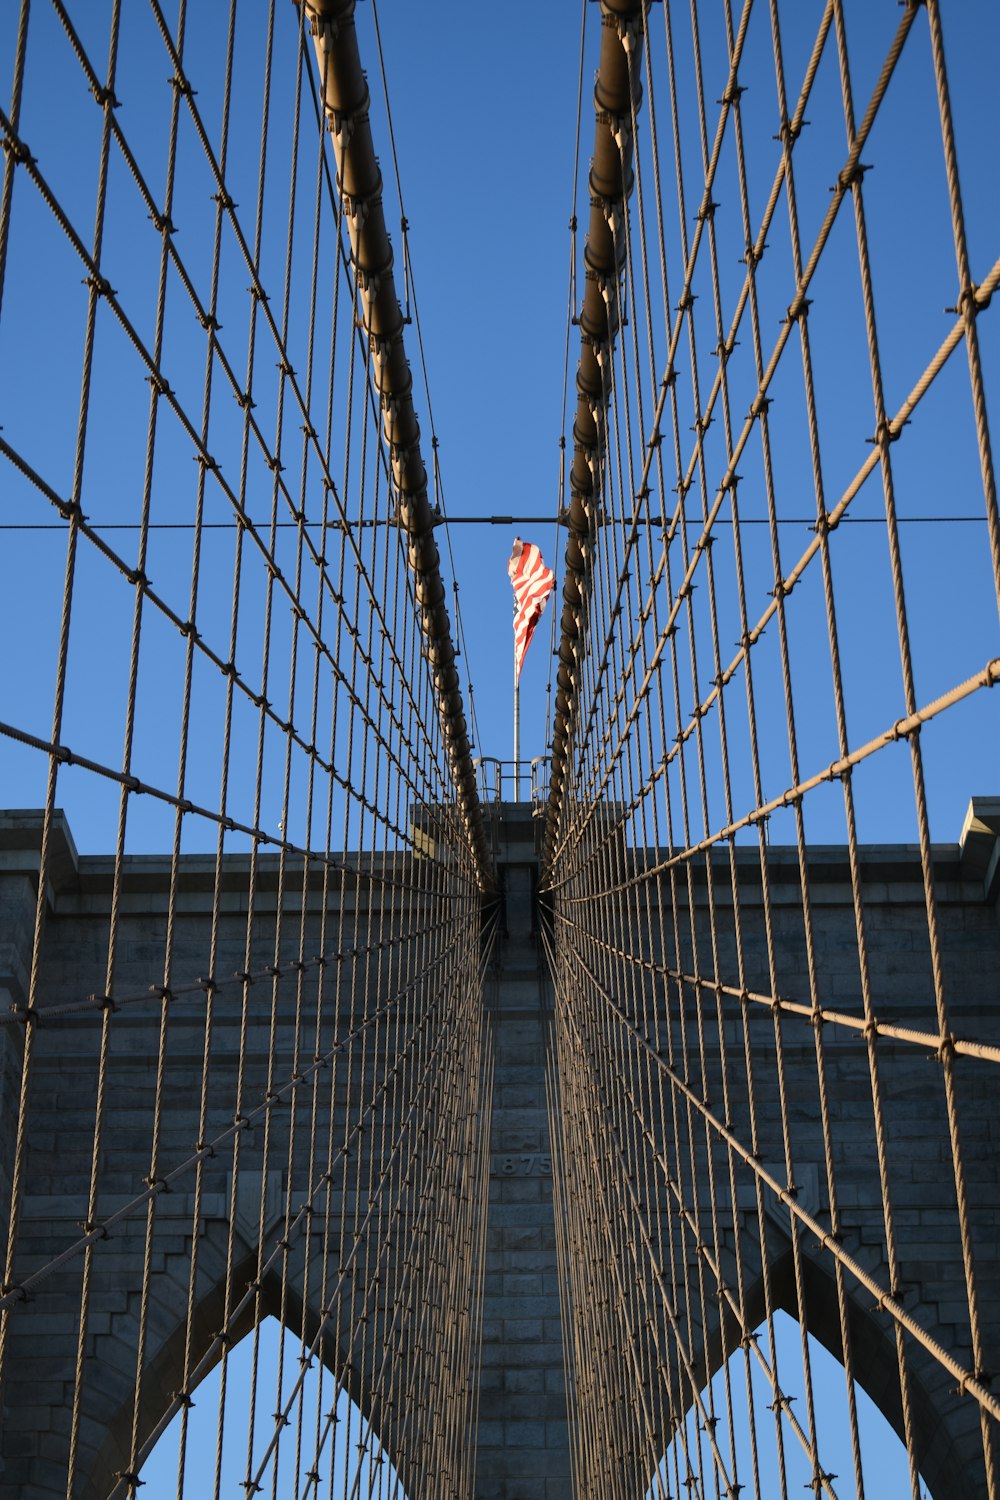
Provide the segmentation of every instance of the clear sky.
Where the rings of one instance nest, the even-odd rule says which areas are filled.
[[[416,5],[383,0],[379,15],[447,512],[548,517],[531,526],[453,526],[444,569],[457,580],[481,755],[511,755],[511,599],[505,564],[517,529],[539,544],[561,579],[565,532],[556,529],[572,210],[586,223],[587,190],[573,191],[581,9],[587,21],[579,179],[585,181],[593,130],[591,88],[598,39],[597,6],[551,2],[501,20],[494,9],[433,0]],[[943,339],[957,286],[922,16],[869,149],[868,199],[890,407],[894,410]],[[60,229],[22,181],[17,184],[0,353],[4,434],[61,494],[71,479],[86,289]],[[904,526],[904,557],[921,701],[928,701],[996,655],[996,616],[983,521]],[[873,424],[849,217],[825,261],[811,312],[830,504],[867,454]],[[883,526],[847,522],[835,537],[852,743],[881,732],[903,713]],[[91,234],[99,116],[56,19],[37,6],[31,36],[46,65],[29,68],[21,131],[86,240]],[[117,764],[131,593],[89,554],[82,559],[71,658],[66,743]],[[0,624],[18,648],[4,660],[8,720],[47,735],[64,540],[52,532],[6,532],[8,567]],[[894,452],[901,516],[983,516],[965,361],[960,348]],[[135,520],[149,391],[121,336],[100,326],[83,506],[93,520]],[[995,122],[981,104],[990,95],[993,47],[951,43],[948,53],[975,279],[983,279],[1000,243]],[[998,703],[984,693],[923,732],[934,837],[955,839],[969,795],[995,792]],[[162,181],[169,95],[162,42],[145,8],[126,7],[117,114],[157,192]],[[158,240],[122,164],[113,158],[106,252],[107,273],[146,336],[152,337]],[[789,603],[806,771],[832,760],[828,680],[816,589],[810,579]],[[173,630],[150,623],[138,755],[148,779],[169,784],[174,773],[180,650]],[[807,245],[846,151],[835,64],[828,46],[810,107],[798,183]],[[744,102],[755,221],[777,160],[775,91],[766,13],[748,31]],[[779,515],[805,523],[781,527],[786,564],[808,544],[814,504],[801,417],[791,394],[776,448]],[[865,840],[913,839],[912,795],[903,755],[881,754],[856,780]],[[280,195],[295,11],[279,5],[265,264],[278,278],[285,217]],[[237,73],[230,172],[245,223],[252,225],[260,112],[259,61],[249,43]],[[177,241],[203,284],[208,274],[209,191],[192,133],[181,128]],[[899,12],[854,0],[846,7],[859,115]],[[162,424],[153,519],[191,517],[194,487],[190,445]],[[225,6],[192,9],[186,57],[213,126]],[[117,793],[71,770],[60,789],[82,848],[104,848]],[[197,407],[204,338],[174,285],[165,360],[178,389]],[[522,672],[522,755],[543,754],[551,605]],[[397,260],[401,236],[370,4],[357,11]],[[189,538],[167,532],[154,536],[148,571],[182,609],[189,584]],[[8,803],[38,806],[43,796],[41,757],[5,742]],[[783,12],[789,89],[795,93],[821,7],[809,2]],[[0,497],[5,523],[58,519],[7,465]],[[765,527],[744,527],[754,613],[772,585]],[[778,215],[766,339],[788,301],[787,218]],[[982,0],[945,7],[947,27],[986,39],[997,27],[996,8]],[[224,332],[240,365],[246,279],[230,264]],[[719,211],[726,322],[742,272],[730,225]],[[84,6],[75,17],[81,36],[103,68],[108,20],[102,6]],[[167,810],[137,809],[134,846],[161,847],[170,835]],[[725,87],[724,56],[709,21],[702,32],[707,99]],[[210,535],[204,576],[229,578],[232,537]],[[843,830],[818,796],[811,804],[813,837],[838,840]],[[882,509],[877,475],[855,500],[851,514],[877,521]],[[768,795],[788,785],[787,754],[777,727]],[[668,257],[678,284],[677,211],[664,188]],[[690,88],[690,33],[675,20],[682,91]],[[995,316],[979,319],[988,375],[997,362]],[[12,58],[15,7],[0,14],[2,56]],[[224,460],[236,438],[235,406],[215,436]],[[744,484],[742,515],[764,517],[760,487]],[[732,209],[736,185],[726,160],[715,196]],[[724,592],[729,541],[723,517],[716,553]],[[661,152],[670,152],[665,96],[659,100]],[[739,627],[723,605],[724,650]],[[418,396],[429,458],[431,429],[419,379]],[[570,392],[579,346],[570,329]],[[199,792],[215,797],[215,762]],[[407,346],[416,370],[419,356],[411,326]]]
[[[597,58],[599,8],[588,4],[578,196],[573,203],[573,143],[579,67],[579,5],[545,4],[503,26],[493,11],[432,2],[384,10],[383,36],[450,512],[551,514],[558,490],[570,214],[576,207],[582,230],[590,208],[585,184],[593,138],[592,81]],[[955,265],[925,21],[920,15],[863,161],[889,410],[895,411],[943,340],[956,294]],[[920,701],[930,700],[998,654],[997,612],[984,521],[903,526],[904,566]],[[852,744],[881,733],[903,712],[881,489],[876,473],[851,507],[863,524],[845,523],[833,540]],[[852,219],[848,204],[813,287],[810,316],[829,506],[868,455],[874,426]],[[974,280],[982,280],[1000,252],[996,122],[982,107],[991,90],[997,7],[972,1],[943,8]],[[964,351],[960,348],[893,451],[900,516],[984,516]],[[501,645],[510,602],[503,568],[510,531],[455,526],[453,540],[486,753],[511,753]],[[1000,703],[985,693],[923,731],[934,838],[956,839],[968,798],[996,788]],[[811,773],[834,758],[825,634],[816,566],[788,605],[804,767]],[[806,257],[847,151],[833,44],[824,53],[799,150],[797,181]],[[779,515],[806,523],[781,527],[786,568],[808,544],[815,505],[795,357],[774,391],[775,460]],[[781,153],[768,10],[756,6],[741,69],[753,222],[757,223]],[[863,839],[910,841],[916,836],[906,751],[900,746],[855,776]],[[898,7],[856,0],[845,7],[857,117],[864,111],[899,15]],[[736,171],[725,152],[715,192],[726,327],[744,271],[735,223]],[[792,297],[786,213],[782,202],[760,274],[766,350]],[[804,2],[781,8],[788,89],[794,101],[823,6]],[[549,663],[541,630],[530,651],[523,685],[524,753],[540,753]],[[710,138],[727,76],[716,5],[699,7]],[[675,295],[681,281],[676,200],[668,176],[672,150],[666,89],[657,96],[667,253]],[[768,795],[789,784],[779,683],[761,660],[758,684],[775,753]],[[765,527],[744,527],[754,619],[774,584]],[[838,790],[806,803],[809,831],[817,840],[842,840]],[[680,94],[693,107],[690,24],[684,7],[673,7]],[[759,454],[747,450],[740,513],[753,519],[765,516]],[[739,420],[754,393],[748,383],[749,331],[743,327],[734,363]],[[693,117],[682,123],[690,203],[699,198]],[[978,320],[988,375],[1000,358],[995,316]],[[558,565],[560,582],[564,536],[547,526],[530,535]],[[697,285],[706,368],[713,338],[708,284]],[[731,598],[722,602],[723,652],[734,650],[739,628]],[[724,523],[714,553],[725,595],[731,544]],[[579,330],[570,338],[570,424]],[[662,84],[662,30],[653,46]],[[662,29],[662,7],[655,5],[650,29]],[[775,819],[774,838],[794,836]]]
[[[382,0],[382,37],[446,505],[449,514],[554,516],[558,499],[571,211],[586,223],[587,194],[573,191],[581,7],[553,2],[500,23],[494,10],[432,0],[417,6]],[[890,408],[907,392],[945,334],[956,278],[925,36],[914,35],[870,148],[869,203]],[[4,433],[61,493],[68,489],[79,395],[79,342],[86,291],[60,229],[18,183],[0,349]],[[996,612],[983,521],[904,527],[904,552],[921,702],[934,697],[996,655]],[[453,526],[443,562],[457,581],[482,755],[511,755],[510,593],[505,564],[516,529],[539,544],[560,578],[565,534],[549,522],[521,526]],[[853,743],[883,731],[902,711],[883,527],[846,523],[836,538]],[[870,387],[860,353],[856,260],[846,236],[815,285],[811,316],[831,503],[866,455],[873,424]],[[55,188],[89,240],[99,117],[57,21],[42,6],[33,20],[33,48],[50,35],[45,70],[29,68],[21,129]],[[983,515],[964,356],[960,348],[894,452],[901,516]],[[9,718],[43,735],[50,723],[55,598],[61,590],[64,547],[58,532],[9,532],[2,628],[20,647],[4,661]],[[101,563],[83,558],[70,678],[68,725],[80,748],[117,764],[130,590],[104,584]],[[119,334],[99,333],[84,508],[95,521],[135,518],[148,392]],[[979,102],[989,94],[990,47],[951,45],[949,55],[974,275],[982,280],[1000,242],[995,127]],[[998,705],[985,693],[924,731],[934,837],[956,838],[969,794],[994,792]],[[162,182],[168,96],[162,42],[143,7],[126,8],[117,112],[153,185]],[[120,163],[113,161],[106,257],[109,277],[151,337],[158,240]],[[818,598],[810,581],[790,605],[807,771],[833,759]],[[812,100],[799,177],[804,239],[814,231],[845,150],[836,74],[830,48]],[[745,107],[755,217],[776,164],[774,80],[764,16],[748,32]],[[147,712],[138,751],[150,780],[171,778],[175,712],[168,696],[181,659],[172,632],[152,624],[142,684],[162,710]],[[902,757],[888,754],[857,780],[864,839],[913,839],[912,798]],[[244,74],[238,70],[230,176],[251,225],[261,101],[249,43]],[[203,281],[207,275],[206,188],[193,141],[181,131],[177,241]],[[800,416],[792,396],[776,450],[779,514],[808,520],[815,508]],[[269,235],[276,269],[284,224],[280,184],[294,11],[279,6]],[[896,7],[847,6],[859,114],[897,16]],[[154,519],[190,516],[194,487],[189,445],[165,427],[160,437]],[[522,755],[542,754],[550,657],[547,614],[522,672]],[[210,122],[225,18],[223,6],[191,12],[187,60]],[[370,5],[359,5],[358,21],[386,187],[387,220],[398,252],[401,240]],[[69,772],[61,792],[82,848],[101,848],[115,792]],[[189,308],[181,307],[167,337],[166,362],[178,387],[196,406],[203,346]],[[148,573],[183,605],[189,572],[189,540],[165,532],[155,537]],[[7,742],[9,802],[35,806],[42,800],[41,759]],[[820,7],[792,6],[785,18],[786,67],[794,93]],[[7,466],[0,495],[5,522],[58,519]],[[583,182],[590,151],[598,8],[588,5],[579,173]],[[770,569],[765,528],[745,528],[755,610],[765,603]],[[994,6],[970,3],[945,11],[949,24],[985,37],[998,23]],[[98,6],[79,11],[79,32],[103,66],[107,18]],[[706,25],[702,51],[709,100],[724,87],[723,53]],[[152,848],[166,841],[169,824],[153,810],[134,829]],[[787,253],[779,247],[774,260],[774,311],[788,305]],[[882,502],[876,475],[851,510],[876,520]],[[781,528],[788,562],[811,538],[806,524]],[[726,294],[741,273],[731,237],[721,241]],[[668,255],[677,274],[676,209],[664,193]],[[995,317],[979,319],[988,372],[996,362]],[[787,758],[778,735],[769,795],[787,785]],[[231,546],[213,535],[205,562],[227,571]],[[245,317],[244,281],[233,280],[230,331]],[[744,485],[742,515],[764,516],[761,494]],[[3,8],[3,56],[13,54],[14,7]],[[840,838],[836,817],[821,815],[815,837]],[[688,35],[674,23],[683,82]],[[661,151],[669,150],[665,103],[660,102]],[[418,380],[427,456],[432,430]],[[571,392],[579,331],[570,329]],[[715,196],[736,192],[729,170]]]

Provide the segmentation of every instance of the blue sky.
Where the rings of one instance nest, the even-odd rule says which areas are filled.
[[[554,515],[558,497],[571,211],[586,224],[587,190],[573,191],[581,8],[587,20],[579,181],[584,182],[590,150],[598,8],[550,3],[506,26],[489,10],[430,0],[418,7],[382,0],[382,36],[447,511],[454,515]],[[890,411],[895,410],[945,335],[957,288],[924,16],[919,16],[866,156],[868,213]],[[72,475],[85,295],[78,261],[24,176],[17,181],[0,350],[4,436],[63,494]],[[921,703],[952,686],[997,653],[997,618],[983,521],[903,526],[904,563]],[[465,670],[473,685],[480,754],[511,755],[510,591],[505,567],[515,529],[537,542],[560,576],[565,535],[552,525],[453,527],[443,561],[460,586]],[[829,504],[865,459],[873,424],[850,213],[843,212],[814,284],[811,318]],[[834,539],[852,744],[882,732],[903,712],[884,527],[847,521]],[[54,15],[35,7],[21,132],[84,239],[90,238],[100,118]],[[115,766],[119,759],[132,590],[84,547],[72,641],[65,742]],[[0,624],[17,647],[4,660],[6,718],[44,737],[48,731],[64,539],[51,532],[7,532],[8,576]],[[901,516],[983,516],[965,359],[960,347],[893,451]],[[83,505],[94,521],[135,521],[141,480],[149,390],[127,341],[101,309]],[[980,105],[989,94],[992,49],[951,40],[959,25],[984,38],[998,19],[983,2],[946,10],[946,35],[974,277],[982,280],[1000,245],[995,123]],[[969,795],[995,792],[998,707],[982,693],[923,731],[934,837],[955,839]],[[156,193],[162,191],[169,96],[166,52],[146,9],[125,7],[118,116]],[[788,603],[803,767],[808,775],[836,753],[816,567]],[[125,168],[113,152],[106,271],[144,337],[152,339],[159,241]],[[139,775],[169,787],[174,779],[182,643],[172,627],[150,617],[140,681]],[[785,566],[807,545],[814,505],[795,359],[774,386],[775,467]],[[796,159],[804,245],[810,245],[846,150],[834,56],[827,46]],[[775,92],[766,14],[754,12],[742,74],[754,220],[777,163]],[[276,76],[263,263],[268,284],[280,286],[288,122],[295,13],[277,8]],[[260,114],[260,49],[244,14],[229,173],[244,224],[252,230]],[[869,761],[856,778],[863,839],[913,840],[912,790],[901,746]],[[208,286],[212,186],[192,130],[181,121],[176,239],[198,285]],[[179,395],[198,412],[205,339],[177,285],[170,285],[164,361]],[[183,432],[160,422],[152,519],[191,519],[196,470]],[[899,15],[897,6],[847,5],[856,110],[861,114]],[[192,9],[187,59],[210,130],[218,127],[218,57],[225,30],[224,6]],[[117,789],[70,769],[59,792],[83,849],[105,848]],[[766,636],[757,654],[768,796],[789,784],[774,642]],[[522,674],[522,755],[542,754],[550,659],[547,615]],[[787,217],[781,204],[760,276],[765,345],[790,299]],[[359,5],[358,21],[386,187],[387,219],[399,252],[398,212],[369,4]],[[156,532],[146,570],[181,612],[189,589],[190,539],[184,532]],[[724,155],[716,191],[726,323],[743,273],[726,210],[735,204],[734,160]],[[245,366],[246,276],[225,244],[220,315],[236,369]],[[223,633],[233,537],[224,530],[207,534],[201,609]],[[786,73],[794,98],[821,7],[793,6],[783,18]],[[43,792],[41,756],[4,742],[9,804],[39,805]],[[753,618],[774,586],[765,526],[743,527]],[[58,519],[7,464],[0,493],[4,521]],[[726,81],[715,8],[702,23],[706,98],[716,100]],[[170,810],[136,804],[132,847],[160,848],[170,839]],[[232,478],[240,421],[232,400],[213,410],[212,444]],[[717,549],[724,651],[737,634],[724,512]],[[835,842],[843,836],[836,790],[808,802],[813,838]],[[751,522],[764,516],[758,443],[745,456],[741,514]],[[84,43],[102,68],[108,20],[103,7],[86,7],[75,17]],[[195,691],[206,745],[217,735],[220,683]],[[679,284],[677,208],[665,183],[664,216],[673,284]],[[195,800],[218,796],[214,753],[192,766]],[[675,20],[681,100],[691,100],[690,36]],[[883,506],[876,474],[850,512],[876,522]],[[997,362],[996,317],[979,318],[988,384]],[[749,334],[733,356],[739,401],[748,400]],[[291,343],[302,352],[305,292],[298,281]],[[14,7],[0,15],[2,56],[13,55]],[[671,152],[665,91],[658,96],[662,156]],[[708,287],[701,285],[703,342],[712,343]],[[694,135],[683,144],[689,182],[698,180]],[[206,518],[227,521],[226,501],[213,496]],[[578,343],[570,330],[570,415]],[[432,428],[417,381],[428,458]],[[247,660],[260,648],[246,612]],[[126,556],[135,536],[107,534]],[[274,376],[258,372],[259,406]],[[710,451],[711,474],[725,457]]]

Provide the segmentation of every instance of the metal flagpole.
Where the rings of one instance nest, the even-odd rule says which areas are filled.
[[[517,665],[517,638],[515,632],[514,639],[514,654],[513,658],[514,666],[513,702],[514,708],[513,718],[514,730],[514,802],[520,802],[520,777],[519,772],[520,750],[519,697],[519,677]]]

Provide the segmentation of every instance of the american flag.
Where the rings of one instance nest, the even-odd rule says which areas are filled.
[[[546,602],[554,587],[554,573],[544,565],[539,548],[534,544],[522,542],[520,538],[516,538],[508,565],[508,571],[515,595],[516,605],[514,624],[515,642],[515,680],[518,680],[524,657],[536,626],[544,610]]]

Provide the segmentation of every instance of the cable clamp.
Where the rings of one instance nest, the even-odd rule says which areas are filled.
[[[329,133],[335,137],[342,150],[346,148],[352,139],[355,129],[356,119],[354,111],[347,112],[339,110],[327,104],[325,111],[326,125]]]
[[[892,424],[884,417],[877,425],[874,436],[866,440],[870,445],[878,447],[886,446],[898,440],[901,435],[901,431],[894,430]]]
[[[357,285],[360,291],[367,294],[372,301],[377,298],[381,287],[382,271],[368,270],[356,264]]]
[[[116,290],[111,285],[107,278],[96,272],[93,272],[83,279],[83,284],[89,286],[96,291],[97,295],[110,298],[116,295]]]
[[[629,57],[640,43],[642,32],[641,20],[639,16],[630,18],[617,17],[617,31],[624,50]]]
[[[31,154],[27,145],[23,140],[5,138],[0,143],[0,147],[8,158],[14,165],[31,164],[35,162],[35,158]]]
[[[140,1478],[138,1473],[130,1470],[116,1471],[114,1477],[121,1482],[131,1487],[142,1487],[146,1482]]]
[[[937,1061],[941,1063],[948,1061],[953,1061],[956,1050],[956,1036],[949,1032],[943,1034],[935,1055]]]
[[[954,306],[948,306],[943,310],[947,313],[953,315],[963,315],[968,313],[973,317],[983,308],[987,307],[992,298],[992,294],[988,294],[981,303],[977,297],[977,289],[974,284],[970,284],[962,290]]]
[[[911,735],[919,734],[921,726],[917,724],[907,725],[906,719],[902,718],[895,722],[891,730],[887,731],[887,739],[897,742],[902,739],[909,739]]]
[[[380,199],[382,190],[382,180],[379,172],[376,186],[373,192],[362,195],[355,195],[345,192],[341,194],[344,214],[351,220],[358,230],[363,228],[373,204]]]
[[[89,1001],[103,1010],[111,1011],[113,1014],[117,1009],[117,1003],[111,995],[105,994],[99,994],[95,992],[87,996]]]
[[[796,123],[785,116],[779,126],[779,130],[772,138],[789,147],[793,145],[801,133],[802,128],[810,122],[804,119]]]
[[[839,191],[844,192],[850,187],[861,182],[865,173],[871,169],[871,164],[864,164],[859,161],[852,167],[845,167],[838,176],[837,183],[831,191],[835,192]]]
[[[731,76],[724,93],[716,102],[721,106],[730,106],[734,104],[738,104],[741,97],[747,90],[746,86],[739,85],[735,75]]]

